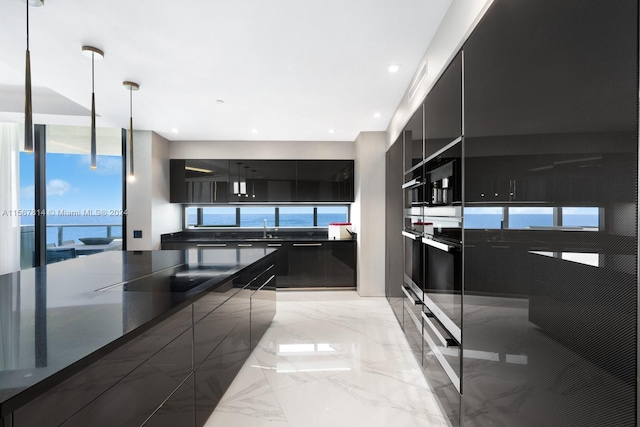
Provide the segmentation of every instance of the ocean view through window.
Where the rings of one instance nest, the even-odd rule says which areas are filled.
[[[250,206],[234,207],[230,206],[202,207],[189,206],[185,208],[186,228],[201,227],[241,227],[245,228],[262,227],[266,218],[268,227],[298,228],[311,227],[315,224],[319,227],[327,227],[330,222],[349,222],[349,207],[345,205],[327,206],[305,206]]]
[[[46,148],[46,209],[35,214],[46,217],[46,258],[48,263],[104,251],[122,248],[123,218],[126,213],[123,208],[123,166],[121,129],[109,128],[97,128],[98,153],[96,170],[91,169],[89,154],[90,129],[86,127],[64,126],[46,126],[45,144]],[[25,212],[33,211],[35,197],[33,155],[20,152],[20,209]],[[35,215],[20,215],[20,223],[23,234],[34,231]],[[33,244],[21,254],[23,268],[30,266],[34,255]],[[91,245],[83,243],[85,239],[97,239]]]

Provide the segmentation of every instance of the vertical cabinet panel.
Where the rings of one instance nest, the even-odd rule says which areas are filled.
[[[170,201],[173,203],[225,203],[230,201],[229,196],[229,162],[225,160],[216,160],[196,159],[192,160],[170,159]]]
[[[292,287],[324,287],[326,282],[325,271],[325,256],[326,258],[324,243],[298,242],[300,243],[292,243],[289,250],[289,285]]]
[[[326,265],[326,286],[345,287],[352,287],[356,285],[356,281],[355,277],[356,271],[356,247],[355,242],[346,241],[348,242],[331,242],[325,243],[326,249],[325,255]]]
[[[427,96],[424,104],[425,148],[425,158],[429,157],[463,134],[462,129],[462,52],[459,52],[436,83]]]
[[[297,170],[296,179],[296,190],[295,201],[302,202],[350,202],[354,200],[354,195],[353,191],[354,185],[354,162],[351,160],[298,160],[296,163]]]
[[[493,425],[621,426],[636,426],[637,410],[636,388],[637,368],[635,358],[626,357],[637,352],[637,240],[638,76],[638,2],[597,3],[568,0],[563,2],[510,0],[495,2],[464,45],[465,209],[504,212],[499,224],[465,231],[464,298],[463,426],[470,427]],[[575,208],[593,207],[596,221],[590,232],[578,226],[570,230],[563,222]],[[546,208],[555,212],[545,227],[536,226],[536,212]],[[530,224],[516,224],[515,217],[525,218]]]

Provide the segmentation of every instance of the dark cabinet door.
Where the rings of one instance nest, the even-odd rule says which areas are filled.
[[[403,158],[404,169],[405,173],[410,170],[424,159],[424,134],[423,111],[423,106],[420,105],[409,121],[403,131],[403,149],[404,153]]]
[[[295,201],[302,202],[349,202],[354,200],[354,189],[353,168],[354,164],[353,160],[296,160],[297,173]]]
[[[270,270],[265,273],[254,287],[256,288],[254,292],[251,296],[251,349],[255,348],[269,326],[276,313],[276,298],[277,278],[274,271]]]
[[[506,0],[495,2],[464,45],[465,204],[506,209],[510,215],[520,210],[543,207],[559,209],[594,206],[612,222],[602,221],[596,233],[577,229],[575,235],[562,230],[558,218],[548,230],[473,230],[465,235],[465,263],[463,390],[462,424],[467,427],[492,425],[635,426],[637,417],[636,387],[637,363],[624,357],[637,349],[636,329],[625,326],[637,324],[637,298],[628,296],[636,292],[637,226],[633,212],[637,212],[638,100],[638,2],[585,2],[577,0]],[[473,353],[500,355],[495,361],[473,359]],[[612,260],[633,259],[630,270]],[[573,238],[584,237],[584,243],[571,250]],[[591,255],[598,267],[583,263]],[[620,357],[608,355],[613,347]],[[606,298],[597,293],[606,288]],[[624,276],[631,271],[633,280]],[[562,383],[562,391],[553,386]]]
[[[325,275],[325,248],[323,243],[298,242],[300,243],[292,243],[289,252],[289,286],[298,288],[315,287],[324,287],[326,282]]]
[[[250,296],[253,291],[244,288],[236,292],[233,296],[195,325],[194,329],[196,368],[194,380],[196,392],[196,425],[203,425],[215,406],[217,405],[250,353]],[[198,303],[195,303],[194,310],[198,310]],[[213,334],[214,340],[210,338]]]
[[[336,242],[338,241],[325,243],[326,249],[325,255],[326,263],[326,286],[343,287],[356,287],[356,246],[354,241],[346,241]]]
[[[293,200],[295,189],[296,169],[295,160],[230,160],[230,178],[229,195],[230,201],[251,203],[260,202],[289,202]]]
[[[216,160],[196,159],[192,160],[172,159],[170,162],[170,202],[175,203],[224,203],[229,202],[229,162],[226,160]]]
[[[462,135],[462,54],[460,51],[436,83],[427,96],[424,105],[425,147],[425,158],[429,157]]]

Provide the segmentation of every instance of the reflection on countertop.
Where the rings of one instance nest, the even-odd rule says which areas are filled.
[[[217,249],[178,251],[111,251],[36,268],[0,275],[0,313],[2,333],[0,344],[0,416],[4,416],[24,403],[26,394],[30,399],[73,374],[149,328],[186,307],[201,296],[209,292],[235,292],[233,282],[245,269],[275,251],[274,249]]]

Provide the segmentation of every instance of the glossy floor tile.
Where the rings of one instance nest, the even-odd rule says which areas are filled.
[[[206,427],[245,426],[305,427],[324,426],[374,427],[379,426],[448,426],[447,421],[409,348],[405,337],[385,298],[360,298],[355,291],[278,292],[277,314],[271,325],[207,422]]]

